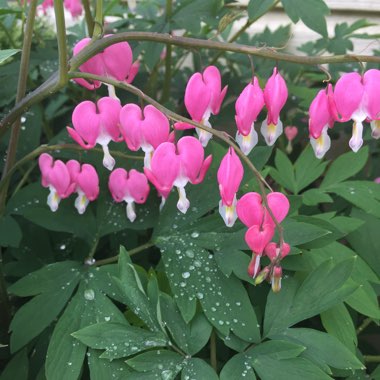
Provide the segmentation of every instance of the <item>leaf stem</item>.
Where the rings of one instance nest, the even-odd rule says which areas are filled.
[[[366,329],[373,321],[371,318],[366,318],[362,323],[357,329],[356,331],[356,335],[358,335]]]
[[[128,253],[131,257],[132,256],[151,247],[155,245],[154,243],[149,241],[150,242],[148,242],[137,247],[133,249],[128,251]],[[100,266],[113,263],[118,261],[119,255],[116,255],[105,259],[99,260],[94,263],[94,266]]]
[[[83,8],[84,8],[85,18],[89,36],[92,36],[94,28],[94,21],[92,16],[91,9],[90,5],[89,0],[82,0]]]
[[[67,55],[66,30],[65,24],[63,0],[54,0],[54,10],[56,22],[57,36],[58,51],[59,59],[59,76],[58,83],[59,87],[66,84],[68,82],[68,78]]]
[[[103,33],[103,0],[96,0],[96,8],[94,24],[93,32],[92,36],[93,40],[100,39]]]
[[[210,340],[210,362],[213,369],[217,372],[217,363],[216,344],[216,336],[215,329],[213,328],[211,333]]]
[[[379,363],[380,361],[380,355],[364,355],[363,357],[365,362],[369,363],[370,362],[375,363]]]

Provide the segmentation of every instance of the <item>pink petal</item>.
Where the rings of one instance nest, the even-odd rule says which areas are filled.
[[[49,185],[49,173],[53,166],[54,161],[52,156],[46,153],[42,153],[44,154],[41,154],[38,161],[40,170],[42,175],[41,178],[42,186],[44,187],[48,187]]]
[[[129,177],[128,182],[129,190],[132,197],[136,203],[141,204],[145,203],[150,191],[147,178],[144,174],[132,169],[129,173]]]
[[[245,240],[248,246],[249,246],[253,253],[260,255],[262,254],[266,246],[270,242],[274,235],[274,227],[268,224],[264,224],[263,228],[261,230],[259,226],[255,225],[249,228],[245,235]]]
[[[239,96],[236,102],[235,106],[236,114],[235,118],[238,130],[243,136],[247,136],[250,133],[252,124],[256,121],[258,115],[262,109],[264,105],[264,97],[263,92],[259,86],[258,81],[256,77],[254,77],[254,82],[247,85]]]
[[[221,76],[219,71],[217,67],[213,66],[208,66],[203,73],[203,80],[206,85],[211,93],[210,103],[211,112],[215,115],[219,113],[221,105],[225,96],[228,86],[224,87],[223,91],[221,91]]]
[[[65,164],[60,160],[56,160],[52,168],[49,173],[48,180],[49,178],[49,185],[52,185],[54,187],[60,198],[65,198],[70,195],[67,191],[71,183],[70,176],[69,172]]]
[[[175,123],[173,127],[174,127],[175,130],[182,130],[193,129],[196,127],[192,125],[184,122],[178,122],[176,123]]]
[[[319,138],[325,126],[329,124],[332,118],[329,99],[328,95],[325,90],[320,90],[317,95],[313,100],[309,108],[309,132],[311,136],[315,139]]]
[[[294,140],[298,133],[298,128],[295,126],[288,126],[286,127],[285,127],[284,131],[286,138],[290,141]]]
[[[103,129],[103,133],[109,135],[113,141],[119,141],[120,134],[119,123],[121,107],[119,100],[109,97],[104,97],[99,99],[97,103],[98,112],[100,113],[101,126]]]
[[[272,75],[267,82],[264,91],[264,96],[265,104],[268,110],[267,124],[273,124],[277,125],[279,117],[280,112],[286,102],[288,96],[288,92],[286,83],[282,76],[277,72],[277,68],[274,68]]]
[[[354,72],[343,75],[337,82],[335,86],[334,94],[334,98],[338,114],[341,115],[340,121],[345,121],[350,120],[354,112],[358,110],[361,104],[364,92],[364,88],[360,74]]]
[[[87,199],[91,201],[95,200],[99,194],[99,178],[97,173],[95,169],[92,165],[87,164],[83,164],[80,172],[77,177],[77,185],[84,193]]]
[[[118,168],[113,171],[112,172],[109,178],[108,185],[110,191],[113,198],[116,202],[122,202],[127,194],[128,192],[128,184],[127,177],[128,179],[128,174],[126,170],[122,168]]]
[[[106,48],[102,54],[103,61],[105,66],[105,71],[106,75],[114,78],[120,81],[124,81],[128,77],[132,64],[132,51],[128,42],[121,42],[110,46]]]
[[[379,94],[380,82],[380,70],[375,69],[371,69],[366,72],[363,77],[365,104],[366,112],[372,120],[379,119],[380,117],[380,98]]]
[[[143,137],[145,142],[149,144],[155,149],[162,143],[168,141],[169,137],[170,127],[169,122],[166,116],[160,111],[152,105],[147,105],[144,109],[144,119],[141,123],[141,128]]]
[[[141,122],[143,118],[142,112],[139,106],[135,104],[130,103],[125,105],[120,112],[120,125],[121,132],[127,144],[129,149],[133,151],[140,149],[142,142],[143,138],[142,131],[140,127]]]
[[[191,117],[194,121],[201,122],[203,117],[207,110],[209,106],[211,99],[211,92],[207,85],[204,82],[201,73],[196,73],[192,75],[187,84],[185,92],[185,105],[187,110]]]
[[[73,138],[78,137],[77,135],[83,140],[91,147],[95,146],[98,137],[100,133],[100,128],[101,120],[97,110],[96,106],[93,102],[89,101],[83,101],[75,107],[72,115],[72,119],[73,127],[78,134],[72,134]]]
[[[261,195],[255,192],[249,192],[244,195],[237,203],[237,213],[240,221],[248,227],[255,225],[257,226],[261,226],[264,216],[264,210],[262,204],[262,200]]]
[[[126,81],[128,84],[132,83],[138,72],[140,67],[140,63],[137,59],[131,66],[131,67],[129,71],[128,77],[127,77]]]
[[[288,200],[286,196],[279,192],[272,192],[267,195],[267,200],[269,207],[272,212],[278,223],[280,223],[284,220],[287,215],[289,211],[290,205]],[[274,227],[274,222],[269,214],[265,209],[264,224],[272,224]]]
[[[227,154],[223,157],[220,166],[218,170],[217,177],[219,185],[220,193],[223,203],[228,206],[231,206],[233,201],[234,197],[238,190],[243,177],[244,171],[243,167],[240,161],[233,148],[230,147]]]
[[[212,155],[209,155],[204,161],[200,170],[198,176],[195,180],[191,181],[189,181],[193,184],[198,184],[202,182],[203,182],[205,176],[212,162]]]

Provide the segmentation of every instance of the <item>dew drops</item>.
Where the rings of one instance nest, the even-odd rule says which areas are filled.
[[[185,280],[186,279],[190,277],[190,273],[188,272],[184,272],[183,274],[182,272],[182,276]]]
[[[199,292],[197,294],[197,298],[199,299],[203,299],[204,296],[203,293]]]
[[[84,292],[84,297],[85,299],[90,301],[95,299],[95,294],[93,289],[86,289]]]
[[[190,250],[188,250],[185,252],[187,257],[192,258],[194,258],[194,251]]]
[[[195,232],[191,233],[191,237],[194,238],[198,238],[199,236],[199,232],[193,231]]]

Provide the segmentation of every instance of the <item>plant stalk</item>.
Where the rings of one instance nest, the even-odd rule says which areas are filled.
[[[57,38],[58,49],[59,61],[59,78],[58,83],[59,87],[65,85],[68,81],[68,70],[67,53],[66,32],[63,1],[61,0],[54,0],[54,11],[56,20]]]
[[[213,369],[217,372],[217,363],[216,344],[216,336],[215,329],[212,329],[211,335],[210,338],[210,362]]]
[[[88,33],[89,37],[93,35],[94,27],[94,21],[92,16],[91,9],[90,5],[89,0],[82,0],[83,7],[84,9],[85,17]]]
[[[103,0],[96,0],[96,10],[95,15],[93,32],[92,37],[93,41],[101,38],[103,34]]]
[[[170,44],[166,44],[165,68],[165,72],[164,85],[162,94],[160,102],[164,103],[169,99],[170,93],[171,81],[172,73],[171,69],[172,61],[172,45]],[[171,18],[172,12],[172,0],[166,0],[166,19],[167,23],[169,23]]]

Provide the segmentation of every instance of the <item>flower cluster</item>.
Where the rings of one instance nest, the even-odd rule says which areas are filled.
[[[326,89],[320,90],[312,102],[309,109],[309,124],[310,142],[314,150],[316,157],[322,158],[329,149],[331,145],[331,140],[327,133],[329,128],[333,128],[335,122],[342,122],[353,121],[352,136],[349,142],[350,147],[355,153],[359,150],[363,143],[363,121],[369,122],[372,130],[372,137],[376,139],[380,138],[380,99],[377,92],[380,87],[380,70],[372,69],[361,75],[355,72],[344,74],[337,82],[334,90],[332,85],[329,83]]]
[[[64,6],[65,8],[71,15],[74,18],[81,16],[83,11],[83,8],[80,0],[64,0]],[[47,9],[52,8],[53,6],[53,0],[44,0],[41,4],[40,6],[43,12],[46,14]]]
[[[266,278],[270,279],[274,291],[279,291],[281,287],[282,268],[279,263],[289,252],[290,248],[288,244],[283,243],[281,247],[272,241],[275,233],[276,224],[272,217],[273,216],[278,223],[282,222],[288,213],[289,209],[289,202],[287,198],[284,194],[277,192],[271,192],[266,197],[268,207],[264,207],[262,198],[259,193],[251,192],[244,195],[237,203],[236,211],[239,219],[248,229],[245,235],[245,241],[252,251],[252,259],[249,265],[248,270],[249,277],[256,278],[256,283],[262,282]],[[271,261],[271,265],[266,267],[260,272],[260,260],[263,255],[267,255]],[[272,215],[269,213],[268,209],[271,211]]]

